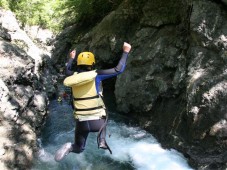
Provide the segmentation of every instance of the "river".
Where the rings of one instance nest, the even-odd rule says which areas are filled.
[[[134,126],[122,121],[121,116],[113,111],[109,112],[110,117],[107,129],[107,141],[113,153],[112,155],[106,150],[98,149],[96,141],[96,133],[89,134],[85,151],[80,154],[70,153],[60,162],[55,162],[54,157],[56,150],[60,148],[62,144],[69,142],[73,142],[74,136],[74,119],[72,113],[72,109],[66,100],[59,101],[57,100],[51,100],[49,107],[49,116],[48,116],[44,127],[42,131],[42,134],[38,141],[40,147],[38,156],[34,161],[34,165],[32,170],[193,170],[188,164],[187,161],[182,154],[173,149],[163,149],[157,141],[152,135],[138,127]]]

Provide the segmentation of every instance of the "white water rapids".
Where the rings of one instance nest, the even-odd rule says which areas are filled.
[[[74,138],[74,122],[71,108],[64,100],[61,104],[54,100],[50,102],[49,112],[50,112],[45,126],[43,130],[42,135],[39,141],[40,145],[39,155],[35,161],[32,170],[193,170],[188,164],[187,161],[182,154],[173,149],[167,150],[162,148],[161,146],[153,136],[144,130],[143,130],[138,127],[129,126],[124,123],[111,119],[113,117],[117,115],[116,113],[110,113],[110,118],[107,128],[107,141],[113,152],[112,156],[107,150],[98,149],[96,141],[96,137],[97,133],[90,133],[86,144],[86,148],[84,152],[80,154],[70,153],[67,155],[65,159],[60,162],[55,162],[54,157],[56,150],[60,148],[62,144],[69,142],[73,142]]]

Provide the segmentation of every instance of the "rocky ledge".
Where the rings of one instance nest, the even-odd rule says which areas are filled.
[[[51,46],[45,46],[48,48],[41,48],[33,41],[34,37],[28,36],[29,32],[21,30],[18,22],[12,12],[0,9],[0,169],[4,170],[11,169],[30,169],[31,167],[34,154],[37,149],[37,138],[40,132],[40,129],[46,117],[47,113],[48,98],[54,95],[55,91],[56,78],[56,74],[52,68],[52,72],[46,69],[50,55]]]

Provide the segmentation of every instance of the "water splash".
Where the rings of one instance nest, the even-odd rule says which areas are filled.
[[[54,156],[55,152],[59,147],[66,142],[73,142],[74,138],[74,123],[70,108],[67,104],[63,104],[59,105],[56,101],[52,101],[51,104],[49,117],[41,139],[40,150],[37,159],[35,160],[33,170],[99,170],[170,170],[189,170],[193,169],[187,164],[187,161],[182,154],[173,149],[167,150],[162,148],[161,146],[153,136],[144,130],[143,130],[138,127],[130,127],[123,123],[118,123],[113,120],[109,120],[107,132],[111,133],[111,138],[107,137],[107,141],[113,152],[112,156],[107,150],[98,149],[96,141],[97,134],[93,133],[89,134],[85,151],[80,154],[71,153],[67,155],[65,159],[59,163],[54,161]]]

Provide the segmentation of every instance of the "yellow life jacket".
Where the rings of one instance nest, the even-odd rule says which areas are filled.
[[[95,79],[97,75],[96,71],[88,71],[86,72],[79,73],[75,72],[72,76],[67,77],[64,81],[64,85],[67,86],[72,87],[72,91],[74,99],[74,102],[73,102],[75,110],[75,114],[78,115],[92,115],[103,112],[103,110],[105,107],[102,98],[97,93]]]

